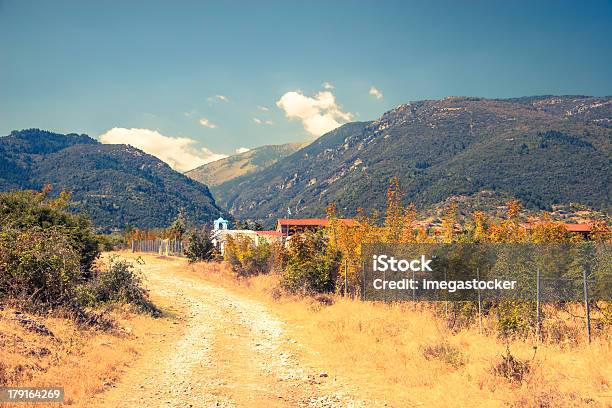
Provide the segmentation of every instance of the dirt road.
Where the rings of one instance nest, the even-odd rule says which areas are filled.
[[[170,317],[164,318],[159,330],[151,331],[142,337],[148,348],[116,385],[97,398],[92,405],[98,407],[356,407],[375,405],[353,397],[355,392],[334,373],[323,372],[298,359],[299,341],[288,337],[283,323],[263,304],[210,283],[186,272],[189,267],[183,260],[158,258],[148,255],[142,268],[153,299]]]

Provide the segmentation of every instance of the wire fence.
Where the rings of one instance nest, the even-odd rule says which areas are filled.
[[[596,312],[594,319],[596,326],[601,310],[597,303],[601,301],[609,304],[612,300],[612,282],[610,270],[610,246],[598,247],[598,252],[588,258],[589,262],[576,262],[577,257],[568,257],[571,253],[562,247],[497,246],[492,259],[482,246],[478,247],[478,257],[474,258],[474,248],[469,246],[419,245],[420,246],[384,247],[387,253],[401,254],[408,250],[416,254],[439,252],[433,257],[432,266],[439,265],[433,272],[414,271],[402,272],[384,272],[372,270],[370,250],[354,275],[350,275],[348,261],[343,262],[338,273],[338,293],[365,301],[399,302],[406,301],[413,302],[415,307],[421,302],[443,304],[447,315],[451,304],[472,303],[479,327],[481,331],[483,318],[494,306],[509,301],[519,301],[531,305],[521,313],[529,313],[530,324],[538,339],[542,339],[542,322],[549,317],[550,308],[561,310],[571,308],[582,311],[577,318],[584,319],[584,331],[590,343],[592,336],[592,313]],[[515,281],[517,290],[507,291],[491,290],[476,287],[471,290],[450,291],[446,288],[431,290],[423,290],[424,281],[434,282],[433,277],[440,282],[459,281]],[[178,239],[155,239],[151,240],[132,240],[131,245],[132,252],[152,253],[157,255],[185,257],[185,243]],[[376,287],[377,281],[403,282],[406,286],[401,288],[384,286]],[[410,280],[418,282],[417,287],[408,287]],[[552,258],[541,257],[545,249],[544,254],[555,254]],[[501,257],[500,253],[507,255],[509,249],[511,256]],[[565,273],[558,272],[565,267]],[[385,253],[377,249],[375,253]]]
[[[131,240],[131,251],[135,252],[154,253],[163,256],[173,256],[184,257],[185,255],[184,248],[185,250],[185,245],[183,241],[178,239],[156,239],[152,240]]]

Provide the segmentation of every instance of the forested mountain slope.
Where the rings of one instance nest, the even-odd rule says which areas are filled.
[[[555,203],[577,202],[600,208],[609,206],[611,178],[612,97],[544,96],[501,100],[466,97],[451,97],[440,100],[427,100],[400,105],[373,122],[349,123],[325,135],[306,147],[259,172],[228,181],[215,188],[215,195],[219,203],[238,218],[268,220],[285,215],[288,207],[301,216],[321,216],[329,202],[335,202],[344,215],[354,214],[357,208],[384,209],[385,193],[390,177],[397,176],[407,193],[405,199],[422,208],[453,195],[474,193],[483,190],[490,190],[516,197],[532,208],[546,208]]]

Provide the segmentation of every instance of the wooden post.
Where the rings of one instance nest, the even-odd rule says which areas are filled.
[[[540,272],[539,267],[536,272],[536,317],[537,321],[536,322],[536,333],[538,342],[542,341],[541,340],[541,302],[540,293],[541,289],[540,276]]]
[[[386,285],[383,284],[383,299],[385,303],[387,301],[386,292]],[[383,282],[387,281],[386,280],[386,271],[383,271]]]
[[[344,266],[344,289],[344,295],[346,298],[348,291],[348,270],[347,259],[345,259]]]
[[[365,259],[362,263],[362,282],[361,295],[362,301],[365,301],[366,299],[366,285],[365,266],[366,262]]]
[[[479,333],[482,334],[482,309],[481,294],[480,289],[477,290],[478,298],[478,304],[479,324]],[[477,278],[478,282],[480,280],[479,273],[479,268],[477,268]]]
[[[586,326],[587,332],[588,342],[591,343],[591,333],[590,316],[590,312],[588,292],[587,275],[586,269],[583,265],[582,270],[583,268],[583,284],[584,296],[584,300],[586,315]]]
[[[415,285],[416,275],[414,269],[412,272],[412,294],[413,306],[413,310],[416,310],[416,292]]]
[[[448,292],[446,292],[445,298],[446,296],[445,305],[445,318],[448,322]],[[444,281],[447,281],[447,270],[445,267],[444,272]]]

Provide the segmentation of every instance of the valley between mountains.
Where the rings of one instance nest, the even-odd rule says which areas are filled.
[[[100,232],[119,231],[129,226],[144,229],[167,227],[182,210],[188,224],[204,225],[221,216],[228,219],[256,221],[271,229],[277,218],[287,216],[287,208],[298,218],[322,217],[330,203],[334,203],[341,215],[351,217],[361,208],[369,212],[384,210],[389,181],[396,176],[405,192],[404,203],[412,202],[423,213],[454,196],[475,197],[486,191],[492,204],[478,210],[488,211],[511,198],[518,198],[530,211],[552,210],[554,206],[576,204],[608,214],[612,181],[612,97],[566,96],[537,96],[508,99],[457,97],[412,102],[400,105],[372,121],[347,123],[311,142],[256,147],[246,152],[209,163],[182,174],[154,156],[128,145],[104,144],[86,135],[64,135],[37,129],[15,131],[0,139],[0,191],[23,189],[39,190],[50,184],[54,195],[62,191],[70,192],[74,210],[85,212]]]

